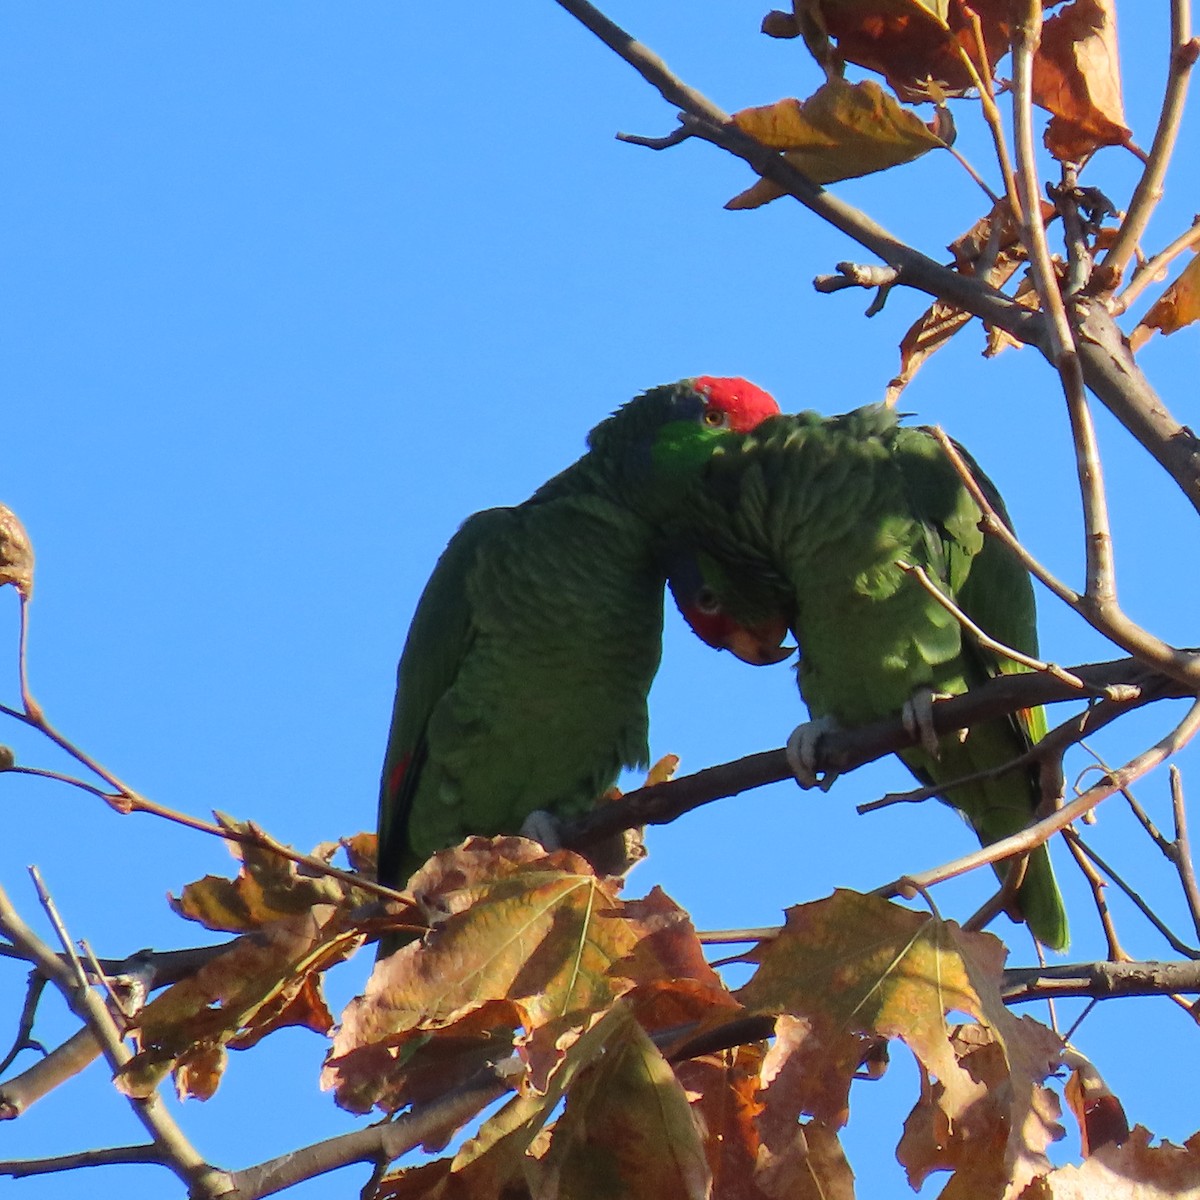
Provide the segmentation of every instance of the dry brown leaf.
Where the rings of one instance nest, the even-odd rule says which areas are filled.
[[[362,941],[361,933],[347,924],[345,913],[332,905],[316,905],[308,912],[280,919],[235,940],[223,954],[204,965],[199,971],[166,989],[140,1012],[134,1033],[138,1051],[117,1076],[117,1085],[129,1096],[145,1096],[172,1070],[180,1094],[205,1099],[212,1094],[224,1063],[224,1047],[247,1048],[275,1029],[296,1024],[327,1034],[333,1022],[320,993],[319,974],[349,955]]]
[[[316,904],[344,905],[348,907],[368,903],[369,896],[330,876],[305,873],[304,868],[270,849],[231,841],[226,843],[234,857],[242,863],[235,880],[212,875],[185,886],[180,897],[167,897],[177,915],[200,923],[209,929],[240,933],[262,928],[281,918],[305,913]],[[246,832],[258,832],[253,824],[237,822],[218,812],[217,818],[225,828]],[[328,843],[330,857],[340,843]]]
[[[1002,288],[1026,260],[1018,226],[1008,205],[1001,203],[948,246],[954,257],[954,269],[963,274],[977,277],[996,288]],[[948,302],[937,299],[905,333],[900,345],[901,370],[888,384],[885,403],[894,407],[900,395],[928,359],[949,342],[954,335],[972,321],[972,316]],[[996,326],[988,326],[986,356],[992,356],[1007,345],[1018,346],[1018,342]],[[1055,215],[1054,205],[1042,201],[1042,221],[1049,222]]]
[[[871,80],[854,85],[835,77],[806,100],[785,99],[769,105],[741,110],[732,116],[739,128],[763,144],[784,151],[784,156],[814,183],[825,184],[880,171],[912,160],[944,144],[915,113],[896,102]],[[756,208],[785,193],[770,180],[762,179],[725,205],[730,209]]]
[[[833,1128],[844,1122],[850,1081],[870,1042],[877,1037],[902,1039],[941,1087],[937,1102],[950,1122],[959,1122],[994,1089],[1003,1094],[1007,1137],[1003,1158],[1011,1196],[1049,1165],[1043,1152],[1049,1141],[1062,1134],[1050,1116],[1042,1081],[1058,1060],[1059,1039],[1034,1021],[1012,1015],[1001,1000],[999,981],[1005,954],[1003,944],[989,934],[965,934],[959,927],[873,897],[838,890],[830,899],[790,909],[783,931],[752,954],[761,963],[754,977],[734,995],[753,1013],[787,1014],[763,1069],[767,1107],[814,1116]],[[947,1014],[966,1014],[988,1028],[1002,1052],[1004,1088],[982,1082],[958,1060]]]
[[[1124,144],[1132,136],[1124,117],[1116,27],[1116,12],[1113,0],[1073,0],[1058,13],[1046,20],[1034,62],[1032,84],[1034,101],[1053,114],[1046,132],[1046,147],[1060,161],[1079,162],[1100,146]]]
[[[721,1053],[683,1061],[676,1065],[676,1073],[703,1128],[705,1151],[713,1183],[712,1194],[720,1200],[768,1200],[769,1194],[761,1189],[754,1177],[761,1145],[756,1120],[762,1109],[757,1093],[764,1050],[760,1045],[744,1045]]]
[[[1172,282],[1150,309],[1131,333],[1129,341],[1132,349],[1137,350],[1150,338],[1155,330],[1159,330],[1166,335],[1200,319],[1200,255],[1194,255],[1176,280]]]
[[[1086,1157],[1104,1145],[1123,1143],[1129,1136],[1130,1130],[1124,1109],[1118,1097],[1112,1092],[1092,1062],[1071,1046],[1064,1054],[1064,1062],[1073,1069],[1064,1087],[1064,1097],[1079,1126],[1082,1156]]]
[[[540,1160],[537,1191],[540,1195],[656,1200],[666,1197],[708,1200],[710,1179],[703,1140],[683,1087],[657,1048],[623,1004],[617,1004],[606,1019],[609,1027],[603,1055],[592,1060],[567,1091],[565,1111],[552,1128],[549,1150]]]
[[[778,1200],[854,1200],[854,1175],[846,1159],[836,1132],[814,1119],[794,1126],[785,1143],[765,1149],[761,1155],[756,1180],[766,1194]]]
[[[962,1025],[955,1028],[950,1038],[957,1058],[965,1070],[986,1089],[982,1097],[956,1121],[950,1121],[941,1102],[942,1086],[921,1067],[921,1097],[906,1121],[897,1156],[906,1169],[910,1185],[917,1191],[933,1171],[949,1171],[955,1174],[941,1195],[948,1200],[1004,1195],[1008,1186],[1007,1135],[1009,1074],[1004,1052],[991,1030],[982,1025]],[[1047,1128],[1052,1128],[1058,1111],[1056,1097],[1046,1089],[1037,1089],[1034,1099]]]
[[[34,554],[31,541],[21,521],[7,506],[0,504],[0,586],[11,584],[27,602],[32,596],[34,573]]]
[[[848,61],[882,74],[901,98],[909,101],[931,98],[930,80],[944,96],[962,95],[975,84],[962,62],[963,50],[978,64],[979,52],[974,29],[965,18],[962,5],[952,0],[804,0],[801,6],[804,15],[836,40],[839,53]],[[1012,25],[1011,0],[973,0],[971,7],[980,18],[989,67],[994,66],[1008,50]],[[777,17],[772,31],[775,37],[789,30]],[[1047,6],[1059,0],[1044,0]]]
[[[1157,1146],[1150,1146],[1151,1134],[1141,1126],[1136,1126],[1122,1146],[1108,1145],[1101,1147],[1080,1166],[1061,1167],[1035,1180],[1023,1194],[1021,1200],[1198,1200],[1200,1196],[1200,1133],[1195,1134],[1181,1147],[1165,1141]]]
[[[539,848],[540,858],[524,864],[501,859],[496,877],[460,875],[466,886],[437,896],[445,915],[423,942],[412,942],[377,964],[363,995],[348,1005],[333,1044],[324,1083],[336,1089],[337,1102],[362,1112],[362,1072],[343,1073],[350,1054],[372,1047],[383,1047],[392,1061],[389,1069],[378,1072],[376,1104],[404,1089],[403,1076],[416,1060],[427,1031],[452,1026],[489,1000],[510,1002],[512,1025],[524,1025],[527,1039],[539,1050],[547,1049],[536,1038],[540,1026],[551,1026],[553,1045],[563,1032],[558,1022],[580,1025],[632,985],[630,981],[609,974],[610,967],[631,954],[641,933],[638,923],[624,916],[613,885],[596,877],[582,859],[564,852],[548,855]],[[497,839],[508,844],[521,839]]]

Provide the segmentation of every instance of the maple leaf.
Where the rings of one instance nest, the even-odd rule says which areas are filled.
[[[1054,1103],[1040,1084],[1058,1060],[1059,1039],[1034,1021],[1011,1014],[1000,997],[999,982],[1005,951],[998,939],[986,934],[965,934],[958,926],[872,897],[839,890],[831,898],[789,909],[783,932],[748,955],[761,964],[752,979],[735,994],[750,1013],[783,1015],[763,1069],[766,1102],[800,1114],[810,1114],[833,1130],[847,1120],[850,1082],[875,1038],[898,1038],[910,1047],[925,1071],[938,1080],[937,1105],[950,1123],[968,1125],[970,1112],[996,1089],[1004,1096],[1004,1145],[997,1147],[1010,1195],[1016,1195],[1029,1179],[1049,1167],[1042,1151],[1051,1139],[1062,1135],[1051,1116]],[[1004,1089],[966,1068],[957,1052],[949,1013],[966,1014],[988,1030],[1000,1049]]]
[[[720,1053],[687,1060],[676,1065],[676,1074],[704,1131],[704,1145],[713,1186],[713,1195],[726,1200],[765,1200],[771,1194],[761,1189],[755,1179],[761,1144],[757,1120],[763,1106],[758,1097],[759,1077],[765,1049],[760,1045],[744,1045]]]
[[[915,113],[896,102],[871,80],[853,85],[835,77],[806,100],[785,99],[769,105],[745,109],[733,114],[733,121],[741,130],[767,146],[784,151],[784,157],[816,184],[825,184],[872,173],[913,160],[931,150],[945,145]],[[726,204],[727,209],[747,209],[761,206],[785,193],[770,180],[762,179]]]
[[[314,874],[267,847],[230,841],[225,843],[240,865],[236,879],[210,875],[183,887],[180,897],[168,896],[168,903],[177,914],[213,930],[241,933],[259,929],[281,918],[307,913],[315,904],[354,906],[367,903],[371,898],[369,893],[358,890],[331,876]],[[217,812],[219,824],[231,830],[252,833],[257,831],[253,823],[241,823]],[[327,851],[322,857],[330,858],[340,843],[330,843],[318,849]]]
[[[574,1032],[632,988],[688,979],[704,994],[703,1010],[735,1005],[706,961],[685,913],[657,889],[643,901],[620,901],[616,881],[598,878],[583,858],[565,851],[549,854],[535,843],[516,838],[476,839],[434,857],[409,885],[434,919],[430,932],[377,964],[363,995],[347,1006],[322,1079],[343,1106],[363,1112],[373,1104],[391,1110],[412,1095],[411,1078],[429,1054],[444,1055],[441,1039],[455,1037],[464,1019],[475,1021],[461,1036],[511,1040],[518,1027],[524,1031],[519,1044],[533,1086],[541,1087],[566,1054]],[[639,1013],[667,1012],[661,996],[646,994],[639,999]],[[486,1004],[491,1023],[482,1031],[474,1014]],[[473,1061],[468,1047],[463,1049],[463,1064]]]
[[[709,1195],[709,1171],[699,1127],[678,1078],[625,1005],[618,1003],[604,1019],[607,1026],[603,1055],[591,1060],[567,1092],[565,1110],[552,1129],[548,1151],[539,1160],[536,1189],[540,1195],[605,1197],[654,1200],[667,1196],[703,1200]]]

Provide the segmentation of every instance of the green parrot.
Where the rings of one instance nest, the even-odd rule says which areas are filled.
[[[660,552],[659,532],[714,447],[747,432],[779,408],[768,394],[746,380],[703,376],[652,389],[629,402],[590,432],[587,453],[520,505],[481,511],[464,522],[438,561],[417,606],[398,668],[397,688],[381,783],[378,819],[378,878],[399,888],[428,856],[473,834],[519,833],[538,812],[565,819],[587,810],[615,782],[622,767],[644,766],[648,760],[647,695],[660,658],[665,568]]]
[[[899,755],[921,782],[933,787],[1000,766],[1025,753],[1047,730],[1040,707],[939,737],[921,714],[934,694],[959,694],[990,677],[1024,668],[980,645],[906,567],[921,567],[931,582],[993,638],[1031,657],[1037,654],[1034,596],[1029,574],[1006,546],[981,532],[982,513],[930,431],[901,425],[893,411],[877,404],[832,419],[810,412],[768,419],[738,445],[715,451],[671,536],[677,542],[669,580],[676,603],[695,632],[705,641],[759,665],[780,659],[780,644],[789,627],[799,647],[798,686],[814,720],[789,739],[789,758],[801,782],[812,787],[815,744],[824,728],[865,724],[902,712],[919,727],[922,744]],[[1036,765],[947,789],[941,798],[963,813],[985,845],[1022,830],[1043,801]],[[1032,852],[1016,898],[1022,915],[1039,942],[1059,951],[1068,945],[1067,921],[1046,846]],[[960,447],[977,484],[1002,519],[1009,520],[995,486]]]

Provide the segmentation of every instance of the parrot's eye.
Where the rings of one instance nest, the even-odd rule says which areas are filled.
[[[702,586],[697,592],[695,598],[695,607],[701,613],[708,616],[716,615],[722,609],[718,596],[710,586]]]
[[[722,427],[727,424],[727,414],[723,411],[711,408],[706,408],[703,415],[703,421],[707,426],[715,428]]]

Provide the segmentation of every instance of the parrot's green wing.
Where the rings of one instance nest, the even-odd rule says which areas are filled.
[[[397,686],[381,782],[378,828],[378,880],[392,886],[402,886],[416,864],[409,840],[409,825],[414,799],[428,751],[427,728],[439,700],[450,690],[473,642],[474,632],[467,582],[481,547],[503,537],[514,521],[512,508],[497,508],[476,513],[461,526],[440,557],[418,603],[397,672]]]
[[[380,879],[401,883],[428,855],[467,836],[517,832],[535,809],[568,818],[589,808],[625,767],[645,766],[648,758],[646,697],[659,661],[662,619],[662,578],[649,555],[649,531],[639,519],[599,496],[562,496],[556,500],[485,512],[469,520],[444,554],[422,598],[401,664],[381,798]]]
[[[897,434],[895,458],[904,474],[913,511],[922,521],[927,539],[929,567],[967,617],[997,641],[1032,657],[1038,653],[1033,587],[1027,571],[1005,544],[981,533],[981,513],[935,439],[924,429],[903,429]],[[990,770],[1025,753],[1045,734],[1045,715],[1040,707],[977,724],[962,738],[952,735],[940,739],[940,756],[935,760],[917,748],[901,756],[919,778],[931,785]],[[1039,768],[1035,764],[950,789],[944,798],[967,817],[985,845],[1018,832],[1033,820],[1042,798]],[[1067,921],[1047,849],[1044,845],[1029,855],[1017,902],[1034,936],[1051,948],[1063,950],[1068,942]],[[970,632],[963,632],[958,660],[942,666],[935,687],[955,694],[997,675],[1026,669],[983,645]],[[995,485],[962,448],[957,446],[985,497],[1007,525],[1010,520]]]

